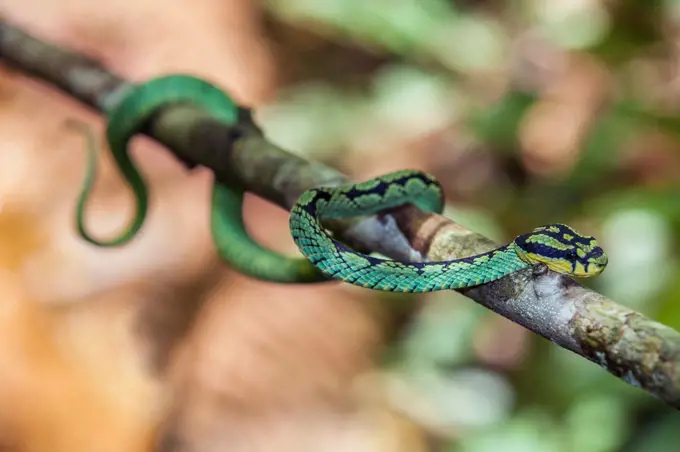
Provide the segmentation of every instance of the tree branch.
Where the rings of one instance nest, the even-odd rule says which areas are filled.
[[[680,333],[585,288],[568,277],[538,268],[516,273],[493,283],[461,291],[467,297],[563,347],[591,360],[630,384],[640,387],[674,407],[680,408]],[[212,169],[218,179],[240,184],[252,192],[288,210],[303,191],[317,185],[336,185],[348,181],[342,174],[323,165],[302,159],[268,142],[251,120],[249,111],[244,109],[238,126],[228,127],[212,119],[200,110],[187,106],[173,106],[165,109],[149,122],[145,132],[169,148],[190,167],[200,165]],[[490,250],[498,245],[484,237],[462,228],[447,218],[422,212],[412,206],[405,206],[373,217],[352,222],[334,224],[332,228],[340,238],[361,249],[376,251],[395,259],[433,261],[458,258]],[[102,112],[116,103],[120,95],[131,84],[107,71],[97,62],[32,37],[4,21],[0,21],[0,53],[5,63],[48,83],[95,109]]]

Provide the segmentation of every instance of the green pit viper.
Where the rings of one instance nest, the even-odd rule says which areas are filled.
[[[321,226],[324,219],[342,219],[373,214],[405,204],[412,204],[428,212],[441,213],[445,204],[440,183],[428,173],[404,169],[363,182],[330,188],[320,187],[304,191],[292,209],[289,222],[291,234],[304,258],[289,257],[264,248],[251,239],[244,227],[242,215],[243,191],[215,181],[213,185],[211,213],[211,230],[219,255],[235,269],[254,278],[281,283],[306,283],[326,281],[330,278],[377,290],[401,292],[426,292],[449,289],[461,289],[491,282],[522,269],[541,264],[556,272],[579,277],[590,277],[601,274],[609,259],[593,237],[580,234],[569,226],[562,224],[541,226],[528,233],[520,235],[508,244],[488,252],[455,260],[431,262],[405,262],[379,258],[357,252],[337,241]],[[84,228],[84,210],[94,182],[97,163],[95,140],[87,127],[89,155],[85,181],[78,201],[77,214],[78,231],[85,240],[100,246],[119,246],[131,240],[141,227],[147,212],[148,196],[145,182],[129,157],[127,146],[129,141],[155,113],[171,104],[190,103],[205,110],[229,126],[237,122],[238,107],[224,92],[206,81],[188,75],[176,74],[153,79],[129,90],[117,104],[107,111],[107,138],[111,152],[124,177],[132,189],[137,201],[136,216],[127,230],[117,238],[106,242],[93,239]]]

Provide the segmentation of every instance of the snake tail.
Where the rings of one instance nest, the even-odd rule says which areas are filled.
[[[132,87],[118,103],[107,112],[107,125],[106,134],[108,145],[118,168],[124,179],[131,189],[135,198],[136,206],[134,217],[128,226],[120,235],[108,240],[100,240],[93,237],[85,227],[84,212],[94,184],[97,161],[94,157],[98,152],[91,130],[87,132],[87,150],[89,155],[85,180],[81,189],[76,214],[77,227],[82,238],[90,243],[102,247],[112,247],[126,244],[139,232],[146,218],[148,207],[148,190],[144,179],[133,163],[129,155],[128,144],[134,135],[138,133],[150,118],[162,108],[172,103],[193,103],[198,104],[228,124],[237,122],[237,108],[233,101],[216,87],[200,79],[184,75],[171,75],[154,79],[146,83]]]
[[[146,183],[129,156],[128,145],[132,137],[139,132],[149,119],[161,109],[171,104],[185,103],[194,105],[205,110],[218,120],[228,125],[236,124],[238,120],[238,107],[230,97],[214,85],[189,75],[176,74],[157,78],[131,88],[124,96],[107,114],[108,121],[106,135],[110,150],[121,173],[134,194],[136,202],[136,211],[130,225],[117,237],[107,241],[94,239],[87,231],[84,225],[84,211],[94,183],[97,166],[97,148],[92,130],[80,126],[87,139],[88,160],[85,180],[80,193],[77,209],[77,224],[80,235],[89,242],[101,247],[120,246],[130,241],[140,230],[146,217],[149,197]],[[215,181],[213,185],[211,208],[211,231],[219,256],[233,268],[247,275],[261,280],[290,283],[299,283],[327,281],[326,276],[304,258],[284,256],[262,247],[252,240],[245,229],[242,216],[243,191]]]

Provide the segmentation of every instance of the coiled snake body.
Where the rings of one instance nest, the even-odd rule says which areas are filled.
[[[404,262],[377,258],[360,253],[335,240],[322,226],[323,219],[338,219],[374,214],[386,209],[405,204],[413,204],[426,211],[441,213],[443,206],[443,196],[439,183],[431,176],[420,171],[404,170],[378,177],[365,182],[332,188],[313,188],[303,193],[292,209],[289,223],[292,237],[305,258],[287,257],[262,247],[250,238],[243,224],[242,214],[243,192],[240,188],[223,184],[217,181],[213,184],[211,214],[211,229],[218,253],[230,265],[244,274],[263,280],[284,283],[308,283],[325,281],[330,278],[377,290],[407,292],[425,292],[448,289],[460,289],[490,282],[532,265],[544,264],[553,271],[581,277],[590,277],[601,273],[607,264],[607,257],[594,238],[580,234],[567,225],[558,224],[539,227],[530,233],[518,236],[511,243],[489,252],[456,260],[437,262]],[[121,101],[108,111],[107,137],[110,149],[119,168],[132,189],[137,201],[136,215],[130,227],[117,238],[107,241],[99,241],[90,236],[84,226],[84,208],[92,188],[96,172],[97,153],[92,132],[86,127],[89,156],[85,181],[78,201],[77,216],[78,231],[84,239],[98,246],[119,246],[131,240],[141,228],[147,212],[148,198],[145,182],[128,155],[127,144],[151,116],[167,105],[177,103],[192,103],[229,125],[236,124],[239,109],[231,98],[210,83],[188,75],[171,75],[151,80],[126,92]]]
[[[97,150],[92,131],[78,122],[71,122],[88,135],[88,162],[85,181],[79,197],[76,215],[78,232],[86,241],[101,247],[119,246],[128,243],[140,230],[146,217],[148,205],[148,191],[144,180],[128,155],[128,142],[154,114],[171,104],[192,104],[205,110],[218,120],[233,126],[238,120],[238,107],[229,96],[210,83],[190,75],[176,74],[157,78],[133,87],[106,113],[108,118],[106,134],[110,150],[120,171],[131,188],[136,199],[136,214],[130,225],[120,236],[107,241],[97,240],[88,233],[84,225],[84,211],[94,183],[97,164]],[[326,281],[326,277],[304,258],[292,258],[269,250],[256,243],[248,234],[243,223],[242,210],[244,193],[240,188],[215,181],[212,190],[211,213],[211,231],[218,253],[223,260],[242,273],[258,279],[281,283],[305,283]]]
[[[382,259],[358,253],[335,240],[321,227],[318,220],[347,218],[362,215],[370,215],[386,209],[409,203],[414,204],[426,211],[441,213],[443,206],[443,196],[439,183],[431,176],[420,171],[403,170],[360,183],[336,188],[314,188],[303,193],[293,208],[290,218],[290,228],[295,242],[303,254],[327,276],[356,285],[377,290],[403,292],[426,292],[449,289],[460,289],[490,282],[527,267],[542,263],[554,271],[580,277],[590,277],[600,274],[607,264],[607,256],[593,237],[580,234],[567,225],[556,224],[539,227],[528,233],[519,236],[509,244],[488,252],[455,260],[418,263]]]

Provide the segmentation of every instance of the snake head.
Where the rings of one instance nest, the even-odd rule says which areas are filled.
[[[581,234],[569,226],[561,224],[554,224],[536,228],[532,232],[518,236],[514,242],[517,248],[517,253],[521,260],[531,265],[544,264],[552,271],[578,277],[591,277],[599,275],[605,268],[608,262],[608,258],[605,252],[599,245],[594,237]]]

